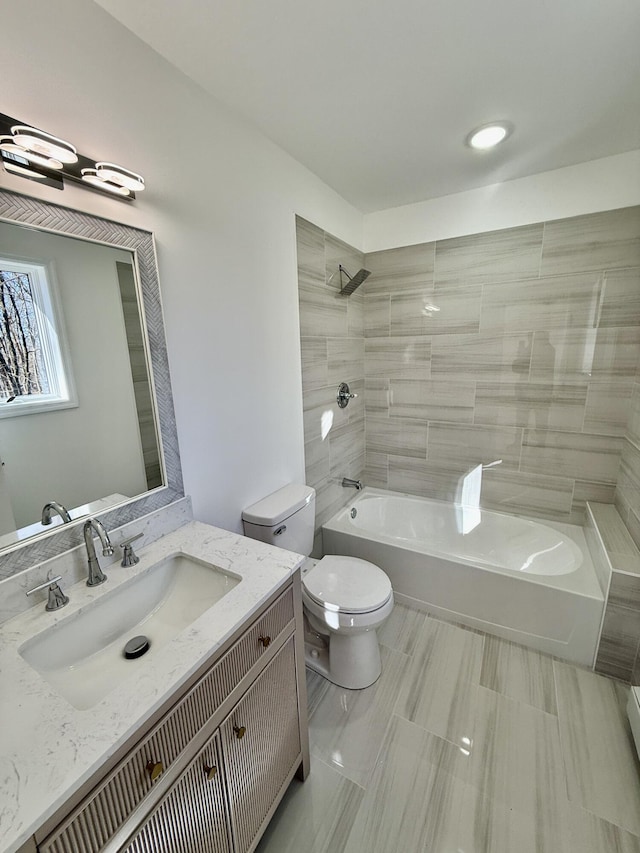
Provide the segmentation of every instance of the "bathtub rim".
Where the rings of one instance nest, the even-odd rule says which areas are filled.
[[[424,546],[418,548],[418,541],[408,542],[373,531],[368,535],[351,524],[349,516],[351,508],[368,497],[397,497],[416,502],[451,507],[454,503],[411,494],[366,486],[322,525],[322,529],[346,534],[362,540],[374,540],[413,553],[418,553],[472,567],[480,571],[485,571],[517,578],[524,582],[556,588],[603,602],[604,598],[582,526],[528,516],[521,513],[512,513],[482,508],[482,512],[508,518],[516,518],[550,527],[573,541],[582,552],[583,563],[570,573],[558,575],[539,575],[481,563]]]

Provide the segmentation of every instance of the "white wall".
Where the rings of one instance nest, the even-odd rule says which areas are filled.
[[[147,490],[116,263],[131,259],[127,253],[58,235],[51,235],[0,223],[0,256],[8,255],[52,265],[49,271],[56,278],[51,284],[57,293],[77,399],[77,407],[0,419],[0,451],[9,483],[15,523],[20,528],[40,520],[43,505],[50,500],[59,501],[69,509],[115,493],[133,496]]]
[[[186,491],[192,495],[197,518],[239,530],[241,508],[288,481],[304,477],[294,212],[301,215],[358,247],[362,242],[362,216],[299,163],[230,114],[94,4],[85,0],[23,0],[3,6],[3,112],[73,141],[84,155],[120,163],[144,174],[149,188],[132,206],[72,186],[57,192],[0,172],[0,186],[153,230],[156,236],[176,412]]]
[[[640,204],[640,150],[543,173],[524,178],[369,214],[364,217],[364,251],[369,252],[564,218]]]

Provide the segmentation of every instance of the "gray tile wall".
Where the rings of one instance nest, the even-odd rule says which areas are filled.
[[[296,216],[300,324],[303,393],[306,483],[316,489],[316,530],[352,497],[353,491],[340,486],[343,477],[362,478],[365,458],[364,385],[364,285],[348,298],[340,296],[340,279],[338,268],[341,263],[352,276],[365,264],[363,254],[301,218]],[[351,392],[359,395],[341,410],[336,401],[338,385],[344,381],[349,384]]]
[[[474,465],[502,459],[502,465],[484,472],[482,505],[567,521],[582,522],[586,500],[616,502],[636,541],[640,543],[640,380],[637,372],[640,353],[640,207],[635,207],[368,254],[363,263],[373,274],[364,284],[364,354],[366,445],[365,480],[368,484],[443,499],[452,499],[463,475]]]

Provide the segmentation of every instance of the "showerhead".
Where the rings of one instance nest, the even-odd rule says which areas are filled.
[[[341,289],[340,294],[344,296],[349,296],[362,284],[371,273],[365,269],[361,269],[352,277],[342,265],[340,264],[339,269],[341,277]],[[343,283],[342,274],[344,273],[349,280],[345,286]]]

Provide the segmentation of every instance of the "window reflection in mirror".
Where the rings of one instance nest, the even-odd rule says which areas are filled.
[[[53,515],[50,527],[40,525],[44,504],[54,500],[68,509],[72,518],[99,511],[162,485],[161,463],[145,341],[132,254],[126,250],[0,222],[1,310],[4,322],[0,361],[0,547],[63,523],[59,514]]]

